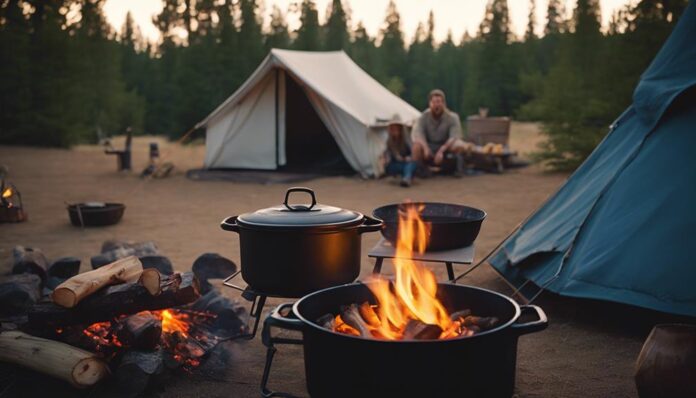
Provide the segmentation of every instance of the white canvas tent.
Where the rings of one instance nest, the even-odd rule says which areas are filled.
[[[386,138],[384,122],[397,113],[408,125],[420,114],[415,108],[390,92],[353,62],[344,52],[307,52],[273,49],[245,83],[216,109],[195,127],[206,128],[206,168],[233,168],[274,170],[288,165],[292,158],[311,158],[332,145],[336,148],[336,157],[340,153],[354,170],[365,176],[377,176],[383,173],[377,159],[384,148]],[[317,117],[323,133],[312,127],[310,116]],[[312,105],[301,108],[302,101]],[[320,144],[327,148],[319,148]]]

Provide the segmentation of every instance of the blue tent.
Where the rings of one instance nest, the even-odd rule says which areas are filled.
[[[615,301],[675,314],[696,316],[696,5],[691,2],[667,41],[642,76],[633,96],[633,103],[614,123],[605,139],[557,192],[502,244],[489,261],[500,274],[523,292],[536,292],[539,287],[567,296]]]

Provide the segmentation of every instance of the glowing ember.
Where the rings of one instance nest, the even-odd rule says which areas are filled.
[[[162,322],[162,333],[173,333],[178,332],[184,337],[188,337],[189,326],[189,316],[185,313],[173,314],[173,312],[169,310],[164,310],[159,313],[160,318]]]
[[[138,314],[149,314],[161,320],[162,332],[159,345],[171,354],[172,358],[187,368],[192,368],[200,365],[202,357],[206,354],[207,350],[215,346],[219,341],[217,337],[206,330],[206,325],[211,325],[217,316],[211,313],[172,309],[158,311],[144,311]],[[120,321],[128,316],[123,316],[115,320],[95,323],[82,330],[81,334],[93,342],[94,349],[109,358],[119,349],[124,348],[124,343],[119,340],[117,335],[121,326]],[[56,334],[63,335],[67,332],[62,328],[56,328]]]

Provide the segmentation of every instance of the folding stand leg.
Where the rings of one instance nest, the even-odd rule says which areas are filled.
[[[377,275],[381,273],[381,269],[384,258],[380,257],[376,257],[375,262],[375,264],[373,270],[373,275]]]
[[[456,283],[453,267],[453,263],[451,262],[446,262],[446,266],[448,277],[448,281],[451,282]]]

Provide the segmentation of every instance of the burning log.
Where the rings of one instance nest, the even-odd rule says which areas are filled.
[[[53,301],[57,304],[67,308],[71,308],[77,305],[81,300],[97,291],[105,286],[120,283],[132,282],[138,279],[142,273],[142,265],[136,257],[127,257],[95,270],[79,274],[69,279],[57,287],[52,294]]]
[[[26,248],[22,246],[16,246],[13,250],[13,263],[12,274],[32,273],[38,275],[41,279],[41,284],[43,285],[47,278],[47,271],[48,263],[46,258],[40,249],[30,248]]]
[[[149,312],[144,312],[127,317],[120,321],[120,327],[117,333],[118,338],[125,346],[142,350],[151,350],[157,347],[162,333],[162,322]]]
[[[493,327],[498,323],[498,318],[494,317],[482,317],[470,315],[463,319],[463,326],[469,327],[476,326],[483,330],[491,329]]]
[[[471,310],[469,309],[465,309],[463,310],[457,311],[450,314],[450,318],[453,322],[461,319],[462,320],[467,317],[471,315]]]
[[[91,353],[60,342],[34,337],[18,331],[7,331],[0,334],[0,361],[7,362],[29,368],[38,372],[69,382],[75,387],[82,388],[94,385],[110,373],[107,365]]]
[[[358,307],[354,304],[349,305],[341,307],[341,317],[346,324],[352,327],[358,331],[362,337],[371,338],[373,337],[369,326],[361,316]]]
[[[334,314],[330,313],[324,315],[317,319],[316,323],[321,326],[325,328],[333,331],[335,327],[335,318]]]
[[[239,303],[224,296],[218,290],[214,289],[208,292],[186,309],[202,313],[215,314],[214,320],[208,329],[212,332],[221,340],[226,340],[247,332],[247,315],[245,307],[239,304]]]
[[[151,295],[145,287],[137,283],[127,283],[110,286],[86,298],[73,308],[67,308],[51,303],[43,303],[35,305],[28,314],[29,323],[33,327],[55,327],[65,325],[88,324],[109,320],[120,315],[134,314],[142,311],[164,309],[188,304],[196,300],[200,297],[197,280],[192,273],[185,273],[162,277],[160,284],[161,293],[156,296]]]
[[[11,275],[0,279],[0,308],[0,316],[9,316],[23,314],[27,312],[41,297],[41,292],[40,287],[41,281],[40,277],[34,274],[22,274],[18,275]]]
[[[443,331],[440,326],[431,324],[427,324],[419,320],[411,319],[406,325],[403,332],[403,340],[420,340],[437,339]]]

